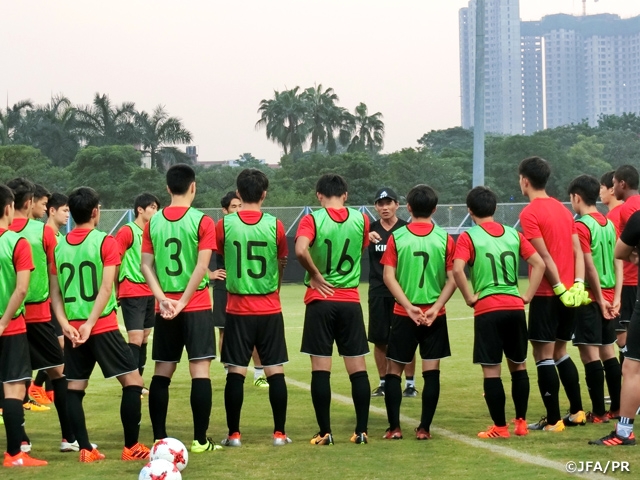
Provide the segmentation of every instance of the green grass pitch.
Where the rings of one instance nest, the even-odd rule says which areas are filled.
[[[441,363],[441,395],[433,426],[435,431],[433,440],[418,442],[413,435],[421,409],[420,398],[403,399],[402,414],[416,421],[403,423],[404,441],[385,441],[381,438],[387,426],[386,417],[377,409],[384,409],[384,398],[373,398],[369,427],[370,444],[361,446],[349,443],[355,422],[353,407],[334,401],[332,405],[332,426],[336,445],[315,447],[308,444],[317,427],[308,389],[289,383],[287,433],[294,440],[291,445],[275,449],[271,444],[272,422],[267,390],[256,387],[247,379],[241,423],[243,447],[190,456],[189,467],[182,473],[185,479],[245,479],[280,478],[367,479],[460,477],[465,478],[561,478],[569,475],[532,461],[532,455],[563,465],[569,461],[629,461],[632,474],[640,471],[640,450],[636,448],[608,449],[588,446],[586,441],[608,434],[612,425],[591,425],[569,429],[562,433],[531,432],[528,437],[480,441],[485,445],[508,448],[507,454],[463,442],[476,439],[476,433],[492,423],[482,395],[482,376],[480,367],[472,364],[473,321],[472,312],[457,293],[447,306],[452,356]],[[2,469],[0,475],[3,480],[29,478],[34,475],[55,479],[136,478],[143,462],[123,462],[119,460],[123,435],[119,417],[120,385],[116,380],[104,380],[97,368],[84,401],[90,438],[108,458],[96,464],[79,464],[76,453],[58,453],[60,434],[55,411],[37,413],[25,412],[27,430],[33,443],[33,456],[49,460],[49,466],[41,469]],[[304,311],[302,285],[285,285],[281,291],[290,361],[285,367],[286,377],[305,384],[310,382],[310,360],[299,351]],[[189,446],[192,439],[192,422],[189,401],[190,382],[187,365],[183,360],[172,382],[167,431]],[[223,400],[224,372],[222,365],[216,361],[210,367],[214,394],[209,435],[218,442],[227,434]],[[530,354],[528,367],[531,385],[528,421],[536,421],[544,412],[537,387],[535,368]],[[350,398],[350,384],[341,359],[335,356],[332,377],[332,392]],[[153,442],[146,397],[143,403],[141,441],[149,445]],[[507,399],[507,418],[513,418],[514,412],[510,396],[510,379],[504,363],[503,377]],[[378,377],[372,355],[368,355],[367,362],[372,387],[376,386]],[[577,350],[571,346],[570,352],[584,377]],[[361,285],[363,308],[367,319],[366,285]],[[589,409],[588,393],[581,379],[584,407]],[[145,375],[146,383],[150,381],[153,367],[150,360]],[[561,408],[568,409],[568,403],[561,388]],[[422,378],[417,376],[417,388],[422,392]],[[448,432],[462,436],[454,439]]]

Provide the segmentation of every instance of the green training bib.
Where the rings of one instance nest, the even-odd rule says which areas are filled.
[[[0,317],[5,314],[9,301],[16,287],[17,279],[17,273],[13,262],[14,254],[17,244],[22,236],[12,231],[7,230],[0,234]],[[24,313],[25,308],[23,303],[12,318],[17,318],[20,314]]]
[[[130,222],[122,228],[130,228],[132,232],[132,236],[133,240],[131,245],[125,252],[123,256],[119,271],[119,282],[122,282],[125,278],[133,283],[140,284],[146,284],[146,281],[141,271],[141,258],[142,238],[143,230],[134,222]]]
[[[29,286],[25,301],[26,304],[32,304],[44,302],[49,298],[49,285],[47,256],[44,246],[44,234],[45,224],[36,220],[29,219],[19,234],[27,239],[31,246],[33,262],[35,268],[31,274]]]
[[[584,215],[578,221],[586,226],[589,230],[591,234],[591,252],[596,270],[597,270],[601,288],[615,288],[614,251],[616,240],[616,231],[612,222],[607,219],[607,223],[603,226],[592,215]],[[584,284],[588,289],[588,281]]]

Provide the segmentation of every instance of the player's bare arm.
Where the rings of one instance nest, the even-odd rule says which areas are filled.
[[[4,315],[0,319],[0,336],[9,324],[9,323],[22,304],[27,293],[31,274],[31,270],[23,270],[16,272],[16,286],[12,294],[6,307]]]
[[[447,280],[437,300],[425,313],[424,321],[427,326],[430,326],[436,319],[439,313],[452,296],[456,289],[456,282],[453,276],[453,271],[449,270],[447,273]]]
[[[153,254],[142,252],[141,271],[151,291],[158,302],[161,314],[163,318],[173,318],[174,306],[167,298],[160,285],[154,268],[155,260]]]
[[[202,280],[207,274],[208,268],[213,250],[208,249],[204,249],[198,251],[198,257],[196,267],[192,273],[186,288],[181,297],[178,301],[174,303],[174,317],[186,307]]]
[[[592,255],[589,253],[584,253],[584,260],[586,279],[589,283],[589,287],[596,301],[600,307],[602,314],[605,319],[610,320],[614,318],[611,314],[612,305],[603,297],[598,273],[594,264]]]
[[[466,263],[463,259],[454,259],[452,275],[456,284],[468,306],[473,307],[478,299],[478,294],[472,292],[466,277],[464,270]]]
[[[49,278],[51,303],[56,319],[61,327],[63,334],[73,342],[77,340],[79,336],[78,331],[69,323],[64,307],[57,275],[50,273]]]
[[[618,239],[615,247],[614,254],[615,258],[621,260],[628,261],[632,263],[637,264],[638,260],[637,254],[634,255],[635,246],[630,246],[623,242],[622,240]]]
[[[78,328],[79,337],[74,344],[78,345],[84,343],[88,340],[92,330],[106,307],[114,287],[116,271],[116,266],[104,266],[102,278],[100,287],[91,312],[87,320]]]
[[[412,321],[418,325],[423,324],[425,316],[421,308],[412,304],[405,294],[396,277],[396,268],[385,264],[383,271],[383,279],[387,287],[396,300],[407,312]]]
[[[578,234],[572,234],[572,243],[574,255],[574,279],[585,279],[585,260],[582,251]]]
[[[535,238],[530,240],[530,242],[538,253],[544,262],[546,267],[544,275],[552,286],[559,284],[560,280],[559,273],[555,262],[551,256],[547,248],[543,238]],[[574,246],[574,253],[575,251],[575,244]]]
[[[537,252],[529,257],[526,261],[532,268],[529,278],[529,284],[527,290],[522,296],[523,302],[526,304],[530,303],[538,288],[544,276],[546,267],[542,258]]]
[[[621,306],[621,300],[622,290],[624,279],[624,266],[622,260],[615,259],[614,264],[615,278],[614,299],[611,312],[614,318],[618,316]]]
[[[296,256],[301,265],[310,275],[310,287],[318,291],[325,298],[334,294],[333,286],[326,281],[314,263],[308,250],[310,245],[310,239],[304,236],[300,236],[296,239],[295,248]]]

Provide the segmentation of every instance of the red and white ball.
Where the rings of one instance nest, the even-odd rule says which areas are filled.
[[[187,449],[183,443],[177,439],[169,437],[156,441],[150,452],[150,460],[163,459],[172,463],[181,471],[185,469],[188,463],[188,453]]]
[[[164,459],[157,459],[149,462],[143,467],[139,475],[139,480],[182,480],[181,474],[176,465]]]

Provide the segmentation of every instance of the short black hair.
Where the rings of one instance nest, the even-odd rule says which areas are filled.
[[[8,186],[0,184],[0,218],[4,218],[4,211],[6,206],[14,202],[15,197],[13,191]]]
[[[583,174],[573,179],[569,185],[568,192],[571,195],[579,195],[584,203],[589,206],[595,206],[599,195],[600,183],[594,176]]]
[[[63,206],[68,205],[68,197],[64,194],[57,192],[53,192],[47,204],[47,212],[50,213],[50,209],[58,209]]]
[[[408,193],[406,197],[407,203],[411,208],[411,215],[415,218],[429,218],[433,213],[438,203],[438,198],[437,194],[433,188],[424,184],[420,184],[413,187]]]
[[[540,157],[534,156],[522,160],[519,165],[519,173],[522,177],[527,179],[533,188],[537,190],[543,190],[546,186],[548,180],[550,176],[551,172],[548,162]]]
[[[226,210],[228,210],[232,200],[235,199],[241,200],[240,199],[238,195],[235,191],[229,191],[222,197],[220,203],[222,208]]]
[[[51,197],[51,193],[43,186],[39,184],[35,184],[34,200],[38,200],[46,197],[47,199],[47,203]]]
[[[494,215],[497,205],[497,196],[492,190],[484,186],[477,186],[469,192],[466,198],[466,203],[467,207],[476,218],[483,218],[491,217]]]
[[[155,203],[159,209],[160,207],[160,202],[158,198],[154,195],[150,193],[146,192],[137,196],[134,201],[134,212],[136,219],[138,216],[138,208],[146,209],[146,208]]]
[[[600,179],[600,185],[604,186],[608,189],[612,188],[613,186],[613,178],[615,173],[614,169],[603,174]]]
[[[341,176],[337,174],[325,174],[320,177],[316,184],[316,192],[321,194],[328,198],[335,197],[340,197],[348,192],[348,186],[346,180]]]
[[[615,179],[619,182],[624,181],[627,185],[630,190],[637,190],[639,185],[639,175],[637,169],[631,165],[622,165],[616,169],[614,175]]]
[[[192,167],[186,164],[176,164],[169,168],[166,174],[166,179],[167,185],[171,193],[177,195],[182,195],[186,194],[190,186],[195,180],[195,172]]]
[[[68,203],[71,215],[76,224],[83,224],[90,221],[93,210],[99,206],[99,195],[93,188],[87,187],[79,187],[74,189],[69,196]]]
[[[23,177],[18,177],[9,181],[7,185],[13,192],[15,199],[15,208],[18,210],[22,210],[26,202],[33,199],[36,189],[35,184],[29,180]]]
[[[257,169],[250,168],[248,169],[244,169],[238,176],[236,182],[237,189],[241,200],[246,203],[258,203],[260,200],[264,192],[267,191],[269,185],[269,181],[265,173]]]

